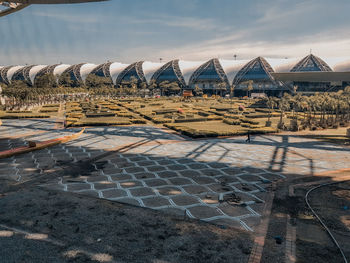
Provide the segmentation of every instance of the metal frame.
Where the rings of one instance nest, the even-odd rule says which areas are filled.
[[[280,82],[275,80],[271,73],[275,73],[273,69],[265,59],[261,57],[257,57],[249,62],[238,72],[233,81],[233,85],[238,85],[242,82],[242,78],[249,72],[256,63],[259,63],[269,78],[269,80],[275,85],[282,86],[284,85]]]
[[[22,75],[24,80],[28,85],[33,85],[33,84],[30,79],[29,73],[32,68],[36,66],[37,65],[29,65],[31,66],[26,66],[16,71],[13,75],[10,81],[13,81],[17,79],[15,78],[20,78]]]
[[[221,81],[227,83],[227,86],[230,86],[230,84],[226,74],[225,73],[217,57],[206,62],[199,67],[191,76],[189,82],[189,86],[193,85],[197,80],[200,75],[212,65],[214,66],[215,71],[218,75]]]
[[[67,72],[70,76],[70,72],[72,72],[76,80],[76,81],[80,82],[84,82],[83,81],[80,74],[80,69],[85,63],[79,63],[81,64],[76,64],[69,67],[65,70],[64,70],[60,76],[58,83],[61,84],[61,80],[62,76],[64,76]]]
[[[109,71],[110,66],[112,63],[113,62],[108,62],[103,64],[102,64],[98,66],[93,70],[91,72],[89,75],[91,74],[95,74],[95,75],[100,71],[102,71],[103,76],[106,77],[113,79],[112,78],[110,74],[110,69]]]
[[[329,72],[334,71],[328,66],[329,65],[320,58],[311,54],[310,54],[297,63],[290,71],[291,72],[300,72],[302,71],[301,68],[305,67],[305,66],[308,62],[310,59],[319,69],[319,71],[324,71]]]
[[[187,86],[186,85],[185,81],[179,66],[179,60],[177,59],[175,60],[173,60],[165,64],[159,69],[154,73],[151,79],[157,83],[158,83],[158,79],[161,74],[166,70],[171,67],[176,77],[179,84],[183,87]]]
[[[118,76],[116,81],[116,85],[120,84],[127,73],[131,71],[131,70],[135,68],[136,73],[138,78],[141,82],[147,82],[145,76],[143,72],[142,66],[144,62],[145,61],[140,61],[132,64],[125,68]]]
[[[8,84],[10,83],[8,79],[7,80],[7,75],[8,71],[14,66],[6,66],[8,67],[1,68],[0,71],[0,83]]]
[[[50,74],[51,72],[53,75],[54,69],[58,66],[62,64],[56,64],[52,65],[49,65],[43,68],[36,74],[34,78],[34,81],[33,86],[37,80],[37,78],[46,74]]]

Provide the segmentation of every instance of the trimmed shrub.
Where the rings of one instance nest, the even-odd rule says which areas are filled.
[[[192,122],[198,122],[207,121],[207,118],[201,117],[203,118],[179,118],[174,120],[175,123]]]
[[[242,123],[246,123],[256,125],[260,124],[259,123],[258,121],[250,120],[246,118],[240,118],[240,119]]]
[[[157,124],[170,123],[172,122],[172,119],[164,118],[158,117],[160,118],[152,118],[152,121]]]
[[[223,122],[229,125],[240,125],[241,124],[240,120],[228,119],[224,119]]]
[[[40,113],[57,113],[58,112],[58,108],[53,108],[55,109],[42,109],[41,108]]]
[[[1,119],[15,119],[32,118],[50,118],[50,116],[48,115],[42,115],[36,114],[32,115],[26,114],[17,114],[15,115],[7,115],[1,116]]]
[[[6,113],[32,113],[32,111],[19,111],[13,110],[15,111],[6,111]]]
[[[225,114],[224,117],[230,119],[235,119],[236,120],[240,119],[240,116],[236,115],[229,114]]]
[[[107,117],[114,117],[115,115],[115,113],[111,112],[102,112],[100,113],[86,113],[86,117],[89,118]]]
[[[146,121],[143,119],[133,119],[130,121],[134,124],[146,124]]]

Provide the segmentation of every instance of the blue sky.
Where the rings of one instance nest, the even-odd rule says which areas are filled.
[[[234,54],[238,54],[238,59],[246,59],[258,56],[275,57],[297,57],[307,55],[311,49],[315,55],[326,57],[350,56],[350,0],[310,0],[306,1],[290,0],[171,0],[112,0],[108,2],[69,5],[33,5],[9,16],[0,18],[0,65],[19,64],[50,64],[62,62],[71,64],[82,62],[102,63],[108,60],[129,63],[141,60],[157,61],[161,58],[166,61],[176,58],[191,60],[204,60],[214,57],[232,59]]]

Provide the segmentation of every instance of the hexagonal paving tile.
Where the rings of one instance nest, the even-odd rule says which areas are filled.
[[[178,177],[179,178],[173,178],[167,179],[172,183],[170,184],[177,185],[183,185],[192,184],[192,181],[186,178],[182,178]]]
[[[129,180],[131,181],[126,181],[120,182],[120,186],[124,188],[132,188],[140,186],[142,186],[142,183],[139,181],[133,180]]]
[[[203,218],[201,219],[209,218],[222,215],[217,209],[212,207],[204,206],[199,205],[199,206],[192,207],[188,209],[193,216],[197,218]]]
[[[140,197],[147,196],[156,195],[154,191],[151,189],[153,188],[141,187],[140,188],[130,189],[131,196],[132,195],[136,197]]]
[[[67,186],[67,190],[70,191],[75,191],[86,190],[91,189],[91,185],[87,183],[71,183],[73,184],[68,184]]]
[[[183,188],[187,193],[192,194],[198,194],[205,193],[209,191],[208,188],[205,187],[200,185],[191,185],[189,186],[184,186]]]
[[[112,198],[110,199],[122,197],[124,196],[128,196],[127,195],[126,191],[119,189],[110,189],[108,190],[102,191],[103,197],[106,198]]]
[[[182,192],[179,188],[170,186],[165,186],[167,187],[161,187],[161,188],[159,187],[155,189],[159,192],[159,194],[167,196],[175,195],[179,195],[183,193]]]
[[[172,171],[160,171],[162,172],[157,172],[157,175],[162,178],[167,178],[178,177],[178,174],[176,172]]]
[[[170,205],[170,203],[166,198],[157,196],[158,197],[151,197],[143,198],[142,200],[146,207],[158,207]]]
[[[199,202],[198,199],[192,196],[186,195],[178,195],[171,198],[174,203],[179,206],[186,206],[196,204],[200,204],[200,200]]]

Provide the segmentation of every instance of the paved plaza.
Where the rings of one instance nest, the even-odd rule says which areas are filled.
[[[252,143],[245,143],[245,137],[218,139],[188,140],[153,126],[127,126],[123,127],[106,127],[88,128],[81,137],[68,143],[6,159],[0,159],[0,176],[12,180],[23,181],[63,167],[64,174],[41,186],[47,188],[73,192],[178,214],[186,217],[199,219],[217,224],[238,227],[251,231],[258,225],[272,182],[294,175],[312,175],[350,167],[350,149],[310,139],[284,135],[252,136]],[[58,130],[54,120],[5,120],[0,128],[0,137],[12,138],[0,140],[1,151],[24,145],[26,140],[42,141],[72,134],[80,129]]]

